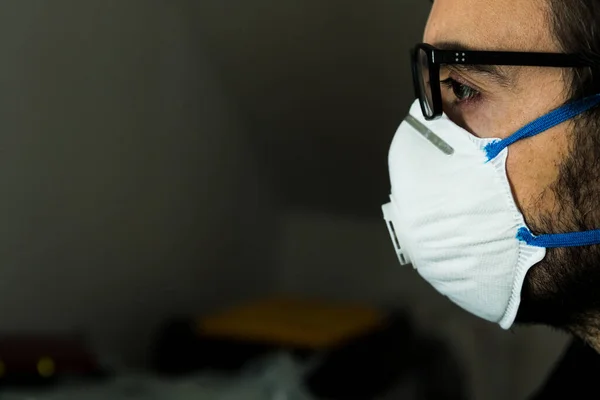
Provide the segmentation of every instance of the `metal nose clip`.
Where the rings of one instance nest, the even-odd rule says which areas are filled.
[[[403,249],[398,239],[392,218],[394,214],[393,205],[389,203],[382,206],[383,214],[386,224],[398,258],[401,265],[406,265],[412,263],[408,255]]]
[[[446,142],[437,135],[414,117],[409,114],[404,120],[409,124],[426,139],[442,152],[447,155],[451,155],[454,153],[454,149]]]

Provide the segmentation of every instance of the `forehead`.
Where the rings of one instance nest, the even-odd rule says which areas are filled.
[[[549,51],[553,52],[558,50],[551,33],[548,8],[548,0],[435,0],[429,18],[425,31],[424,41],[434,45],[441,42],[457,42],[479,50]]]

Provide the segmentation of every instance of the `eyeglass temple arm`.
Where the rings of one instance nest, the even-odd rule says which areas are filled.
[[[574,67],[582,67],[600,65],[600,60],[592,60],[586,57],[576,54],[546,53],[518,52],[464,51],[440,50],[433,50],[432,61],[437,64],[459,64],[482,65],[530,66],[553,67],[561,67],[565,68]]]

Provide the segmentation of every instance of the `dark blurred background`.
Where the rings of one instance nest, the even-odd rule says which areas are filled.
[[[210,312],[268,294],[281,292],[406,309],[421,329],[434,333],[455,350],[466,370],[472,399],[521,398],[539,384],[564,344],[564,337],[541,328],[517,329],[511,334],[465,313],[438,295],[408,267],[399,267],[379,210],[388,196],[387,149],[396,128],[404,117],[413,98],[407,49],[420,40],[430,5],[426,0],[195,0],[3,0],[0,9],[0,330],[38,332],[85,329],[97,351],[113,355],[129,366],[147,366],[157,327],[172,315]]]

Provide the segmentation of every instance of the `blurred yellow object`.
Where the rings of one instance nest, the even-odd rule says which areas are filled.
[[[376,309],[364,306],[337,304],[314,300],[305,300],[286,298],[274,298],[260,301],[228,310],[219,314],[200,319],[198,323],[198,333],[204,336],[258,342],[269,344],[315,349],[325,349],[372,330],[382,325],[385,319],[384,313]]]
[[[55,370],[55,364],[53,360],[51,358],[47,357],[43,357],[38,361],[37,366],[37,370],[40,376],[47,378],[51,377],[54,374]]]

